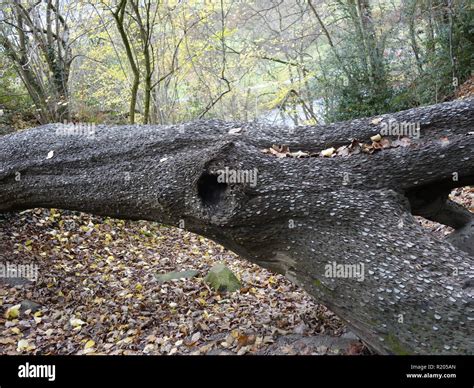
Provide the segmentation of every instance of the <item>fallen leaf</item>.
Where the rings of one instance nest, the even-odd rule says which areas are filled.
[[[382,138],[380,134],[378,134],[373,136],[369,139],[373,142],[379,142]]]
[[[191,340],[192,343],[196,343],[200,338],[201,337],[201,333],[199,332],[197,332],[192,335]]]
[[[297,158],[302,158],[309,157],[309,154],[305,152],[299,151],[291,153],[291,156]]]
[[[335,151],[335,148],[333,147],[326,149],[322,151],[321,150],[321,155],[324,157],[329,157],[333,155]]]
[[[247,335],[243,334],[239,336],[237,340],[238,341],[238,345],[241,347],[249,345],[253,345],[251,344],[255,343],[256,337],[255,335]]]
[[[83,325],[87,323],[81,320],[82,319],[75,318],[71,318],[70,321],[70,325],[73,326],[74,329],[80,329],[82,326]]]
[[[14,344],[16,342],[15,339],[7,337],[0,337],[0,345],[5,345]]]
[[[388,138],[384,138],[380,141],[380,145],[385,149],[385,148],[389,148],[391,147],[391,143],[389,139]]]
[[[84,349],[88,349],[93,347],[95,345],[95,341],[91,340],[88,340],[85,345],[84,348]]]
[[[336,151],[337,155],[340,156],[348,156],[350,153],[350,148],[347,146],[340,146]]]
[[[5,318],[9,320],[15,319],[19,317],[21,304],[17,304],[7,309],[6,313],[5,314]]]
[[[290,154],[290,150],[288,146],[286,145],[280,145],[282,146],[275,145],[271,145],[273,146],[269,149],[270,153],[271,153],[279,158],[283,158],[288,156]]]
[[[34,345],[30,345],[29,341],[25,339],[21,339],[23,340],[19,340],[17,346],[17,351],[21,352],[22,351],[28,351],[36,349]]]

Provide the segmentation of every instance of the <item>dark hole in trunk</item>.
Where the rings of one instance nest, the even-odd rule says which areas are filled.
[[[197,186],[198,190],[198,194],[201,199],[203,204],[207,206],[211,206],[216,205],[224,198],[225,192],[227,188],[227,184],[222,182],[218,182],[218,178],[217,175],[213,175],[208,173],[204,173],[199,179]]]

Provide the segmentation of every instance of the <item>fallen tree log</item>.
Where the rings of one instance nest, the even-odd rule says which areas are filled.
[[[118,218],[152,220],[184,228],[214,240],[260,266],[283,274],[340,316],[369,347],[382,354],[470,354],[474,348],[472,332],[473,308],[473,213],[447,199],[452,188],[474,184],[474,98],[408,110],[378,117],[315,127],[281,128],[248,123],[244,124],[215,121],[202,121],[172,126],[99,126],[82,136],[65,133],[62,124],[48,125],[0,137],[0,213],[36,207],[51,207],[81,211]],[[360,146],[354,139],[370,145],[370,137],[380,132],[380,125],[389,121],[420,124],[420,136],[396,142],[396,136],[384,136],[392,141],[391,146]],[[455,227],[451,242],[437,239],[419,226],[413,214]],[[348,152],[332,157],[277,157],[286,151],[261,152],[274,144],[285,145],[303,155],[346,145]],[[221,179],[223,172],[245,175],[248,179]]]

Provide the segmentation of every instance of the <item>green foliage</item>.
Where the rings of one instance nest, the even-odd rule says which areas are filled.
[[[0,53],[0,105],[4,107],[4,109],[8,110],[27,111],[31,111],[32,102],[27,92],[17,74],[14,67],[8,62],[7,58]]]
[[[2,113],[0,116],[0,135],[8,133],[16,129],[21,129],[39,124],[35,115],[35,107],[26,89],[17,74],[14,68],[0,52],[0,109]]]
[[[340,69],[325,77],[319,85],[323,87],[327,103],[326,119],[331,122],[370,116],[407,109],[414,106],[433,104],[453,97],[458,86],[468,79],[471,74],[474,51],[473,32],[473,13],[469,9],[469,2],[459,2],[453,5],[451,20],[447,7],[439,6],[433,15],[431,10],[418,9],[410,10],[408,2],[404,6],[407,20],[413,15],[415,40],[418,47],[421,69],[415,60],[413,42],[409,39],[409,29],[400,22],[397,35],[391,35],[393,28],[390,24],[384,26],[375,34],[364,38],[374,40],[374,47],[384,46],[384,55],[375,51],[375,57],[379,56],[378,60],[380,79],[374,79],[374,72],[370,65],[370,52],[363,52],[370,44],[362,45],[363,38],[355,20],[358,16],[350,13],[348,8],[343,9],[348,20],[353,20],[352,27],[336,34],[341,40],[340,46],[337,51],[342,62],[337,61],[333,53],[328,50],[328,55],[322,59],[325,69]],[[375,20],[380,23],[377,9],[372,8],[372,14]],[[434,30],[432,39],[426,32],[430,27]],[[340,72],[343,67],[347,72]]]
[[[333,109],[328,111],[326,118],[331,122],[347,120],[364,117],[368,117],[392,111],[394,110],[395,101],[396,94],[391,88],[375,89],[361,81],[345,84],[341,84],[334,86]],[[399,105],[399,109],[395,109],[396,110],[404,109],[406,107]]]

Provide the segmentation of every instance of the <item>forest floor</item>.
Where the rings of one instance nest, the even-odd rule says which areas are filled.
[[[17,264],[36,263],[39,268],[39,276],[36,282],[4,283],[0,286],[0,296],[4,310],[23,301],[32,301],[41,305],[37,313],[21,313],[17,319],[0,318],[0,353],[16,354],[19,339],[27,340],[28,344],[23,351],[41,354],[70,354],[99,353],[103,354],[248,353],[264,351],[282,336],[293,334],[295,340],[319,334],[338,336],[344,331],[343,323],[323,306],[315,304],[310,297],[283,278],[251,264],[211,241],[194,234],[155,223],[126,221],[97,217],[81,213],[43,209],[34,209],[10,215],[0,223],[0,249],[6,261]],[[211,290],[202,279],[216,262],[224,262],[241,280],[243,288],[235,293],[220,294]],[[159,283],[154,274],[193,269],[200,271],[195,278]],[[320,353],[341,351],[339,342],[328,347],[327,339],[315,347],[310,344],[298,352]]]
[[[34,209],[15,214],[0,215],[0,256],[3,262],[18,264],[36,264],[40,271],[35,282],[12,278],[0,279],[0,354],[282,354],[359,354],[369,352],[330,310],[314,302],[304,291],[298,289],[282,276],[273,274],[240,258],[221,246],[195,234],[145,221],[125,221],[54,209]],[[222,294],[212,291],[202,279],[216,262],[223,262],[239,277],[243,285],[239,292]],[[187,269],[198,270],[198,276],[186,280],[158,281],[156,274]],[[474,188],[454,189],[451,198],[474,211]],[[420,218],[420,223],[440,238],[449,233],[449,228]],[[23,303],[18,317],[8,316],[8,308]]]

